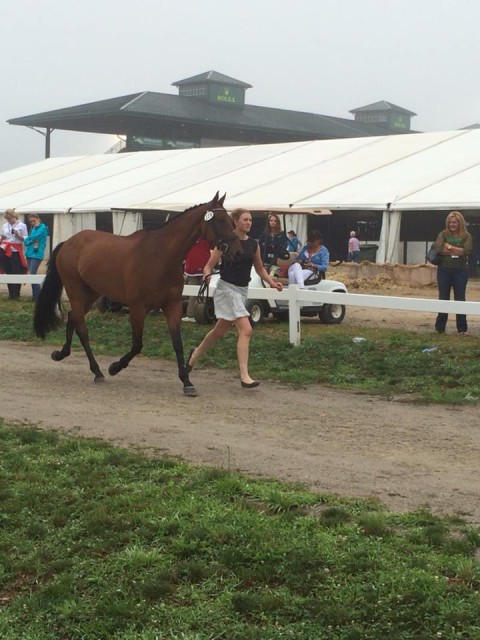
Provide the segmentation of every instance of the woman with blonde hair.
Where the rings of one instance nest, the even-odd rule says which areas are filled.
[[[473,244],[471,234],[467,231],[464,216],[458,211],[451,211],[446,218],[445,229],[439,233],[435,242],[435,248],[442,257],[437,270],[437,280],[440,300],[449,300],[452,288],[455,301],[466,301],[466,288],[468,280],[468,256],[472,253]],[[456,314],[456,327],[459,335],[466,336],[468,329],[466,314]],[[438,333],[445,333],[448,317],[448,313],[439,313],[436,318],[435,329]]]
[[[26,262],[23,251],[23,243],[28,234],[27,227],[23,222],[19,221],[18,215],[14,209],[6,209],[4,216],[6,221],[2,229],[2,233],[0,237],[0,266],[6,274],[24,274],[26,270]],[[12,284],[8,283],[9,299],[16,300],[20,297],[21,284]]]
[[[24,245],[26,248],[25,254],[28,266],[28,272],[32,275],[36,274],[41,263],[44,258],[48,236],[48,227],[42,222],[38,214],[31,214],[27,217],[30,224],[30,232],[28,236],[24,241]],[[33,302],[37,300],[41,287],[39,284],[34,283],[32,285],[32,296]]]

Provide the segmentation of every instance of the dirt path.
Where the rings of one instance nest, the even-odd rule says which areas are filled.
[[[5,375],[0,392],[0,415],[7,420],[26,421],[88,437],[100,437],[123,446],[134,446],[183,458],[187,461],[304,483],[316,491],[355,496],[376,497],[393,510],[409,510],[426,505],[437,513],[458,514],[473,523],[480,524],[480,431],[477,407],[456,408],[416,406],[384,401],[373,397],[315,387],[298,390],[265,380],[257,390],[241,390],[236,374],[198,368],[192,377],[200,395],[193,399],[184,397],[173,363],[139,358],[125,371],[101,385],[94,385],[83,353],[77,352],[60,364],[50,360],[51,347],[35,347],[20,343],[0,342],[0,357]],[[113,358],[99,357],[104,372]]]

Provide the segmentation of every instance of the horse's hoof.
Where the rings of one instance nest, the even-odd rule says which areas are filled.
[[[185,386],[184,389],[184,394],[189,397],[196,397],[199,395],[198,394],[194,386],[192,385],[190,386]]]
[[[52,360],[57,361],[61,361],[63,358],[62,352],[57,350],[57,351],[52,352],[51,356]]]
[[[105,382],[105,378],[102,373],[98,375],[96,375],[94,379],[94,383],[96,384]]]
[[[122,368],[119,363],[120,362],[114,362],[109,366],[108,371],[111,376],[114,376],[120,372]]]

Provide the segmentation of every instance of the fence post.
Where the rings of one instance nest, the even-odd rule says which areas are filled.
[[[289,284],[288,288],[289,296],[289,342],[295,346],[299,346],[301,341],[300,307],[300,303],[297,296],[299,289],[298,285]]]

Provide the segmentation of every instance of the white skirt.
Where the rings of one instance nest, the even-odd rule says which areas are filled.
[[[217,319],[224,319],[228,321],[233,321],[239,318],[251,316],[247,310],[246,306],[248,287],[242,287],[234,285],[223,280],[219,279],[215,290],[213,294],[215,313]]]

